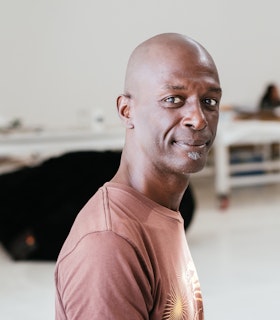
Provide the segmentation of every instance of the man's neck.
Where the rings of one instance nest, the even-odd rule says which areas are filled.
[[[181,200],[185,191],[188,186],[189,182],[189,176],[176,176],[172,175],[168,176],[157,175],[154,171],[152,172],[137,169],[132,166],[127,166],[122,162],[119,169],[116,174],[111,181],[113,182],[120,183],[127,185],[133,188],[147,197],[161,205],[173,210],[177,211],[179,208]]]

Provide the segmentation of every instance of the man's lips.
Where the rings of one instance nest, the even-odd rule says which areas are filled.
[[[209,141],[201,140],[189,141],[177,140],[172,143],[180,147],[188,150],[192,149],[192,150],[196,149],[199,150],[204,148],[208,146],[209,145]]]

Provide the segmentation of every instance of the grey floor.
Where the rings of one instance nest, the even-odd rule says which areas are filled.
[[[220,211],[213,189],[213,179],[209,177],[194,177],[193,183],[198,205],[193,223],[187,233],[188,241],[199,275],[204,298],[205,312],[205,320],[253,320],[280,319],[279,309],[280,291],[280,254],[279,250],[280,238],[280,184],[263,186],[245,187],[233,190],[231,194],[230,207],[225,211]],[[0,246],[0,319],[7,320],[47,320],[54,319],[54,290],[53,279],[54,263],[13,262]]]
[[[232,190],[230,205],[227,211],[222,212],[217,209],[217,203],[213,191],[209,186],[209,179],[202,179],[196,185],[196,190],[199,201],[197,215],[187,235],[192,254],[196,264],[204,296],[205,314],[205,320],[251,320],[280,319],[279,309],[280,293],[280,253],[279,249],[280,241],[280,184],[265,186],[245,187]]]

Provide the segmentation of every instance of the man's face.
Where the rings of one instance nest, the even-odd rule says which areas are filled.
[[[171,54],[170,59],[158,57],[157,61],[151,63],[141,71],[136,89],[132,95],[131,100],[134,128],[134,134],[136,138],[137,147],[141,149],[150,162],[159,172],[180,173],[185,175],[199,171],[204,167],[208,152],[213,143],[215,137],[219,113],[219,104],[221,97],[221,91],[217,71],[211,60],[204,55],[198,57],[194,55],[187,56],[182,52],[175,57]]]

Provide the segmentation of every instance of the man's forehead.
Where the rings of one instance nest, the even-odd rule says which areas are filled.
[[[202,66],[190,67],[190,68],[178,65],[178,67],[174,67],[167,66],[167,68],[162,68],[160,72],[157,74],[159,79],[163,82],[174,85],[179,86],[184,86],[190,82],[203,82],[211,84],[215,84],[219,85],[219,78],[217,70],[215,65],[211,65],[206,66]]]
[[[217,70],[214,62],[210,55],[203,51],[192,52],[187,49],[178,49],[176,50],[165,51],[163,50],[155,51],[151,52],[153,53],[140,55],[136,58],[137,60],[134,66],[137,67],[133,70],[137,72],[143,70],[148,69],[155,72],[166,72],[178,73],[178,77],[182,73],[190,73],[194,72],[202,75],[206,73],[215,75],[215,72],[217,75]]]
[[[209,68],[209,70],[199,71],[189,71],[191,72],[181,70],[173,72],[162,72],[158,79],[158,84],[160,84],[161,88],[165,89],[180,90],[186,90],[194,86],[199,87],[203,86],[211,90],[221,91],[218,73],[215,68]]]

